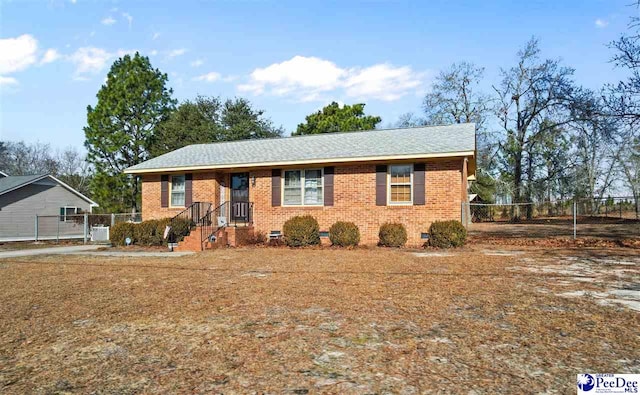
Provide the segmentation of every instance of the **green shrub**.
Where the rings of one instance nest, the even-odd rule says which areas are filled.
[[[430,228],[430,245],[439,248],[443,248],[460,247],[464,245],[466,241],[467,231],[460,221],[454,220],[448,221],[439,221],[433,222]]]
[[[191,229],[195,224],[192,220],[184,218],[176,218],[170,222],[171,229],[170,230],[168,239],[173,240],[176,242],[183,241],[184,237],[190,235]],[[163,230],[164,233],[164,227]]]
[[[304,216],[296,216],[291,218],[286,221],[283,227],[283,233],[286,244],[291,247],[299,247],[303,246],[316,245],[320,244],[319,225],[316,219],[308,214]]]
[[[338,221],[331,226],[329,230],[329,237],[333,245],[345,247],[350,246],[355,246],[359,244],[360,238],[360,233],[358,228],[356,224],[352,222],[348,222]]]
[[[125,240],[128,236],[134,244],[135,240],[135,224],[128,222],[122,222],[116,224],[110,228],[110,240],[113,245],[117,246],[121,246],[126,245]]]
[[[159,231],[158,226],[159,220],[148,220],[134,225],[134,236],[136,244],[140,245],[149,246],[158,246],[163,244],[163,234],[157,232]]]
[[[379,231],[379,245],[389,247],[402,247],[407,241],[407,233],[406,229],[404,225],[400,223],[386,223],[381,225]]]

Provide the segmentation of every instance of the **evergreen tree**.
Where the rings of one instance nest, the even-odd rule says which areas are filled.
[[[153,68],[148,58],[137,53],[133,56],[127,55],[115,61],[108,74],[107,80],[97,94],[98,101],[95,107],[87,106],[87,125],[84,129],[85,135],[85,146],[88,151],[87,159],[95,168],[95,175],[91,181],[91,191],[103,210],[112,211],[135,210],[139,209],[140,190],[138,178],[123,174],[123,170],[149,158],[148,148],[158,125],[168,117],[176,102],[171,98],[172,90],[166,87],[168,76]]]

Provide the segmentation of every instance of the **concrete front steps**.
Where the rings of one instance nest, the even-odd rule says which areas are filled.
[[[248,244],[249,239],[253,237],[254,233],[254,229],[253,226],[244,226],[240,227],[226,227],[218,229],[214,234],[216,236],[214,241],[205,241],[205,243],[201,243],[201,233],[199,228],[194,229],[193,231],[174,247],[174,251],[202,251],[206,249],[213,249],[223,247],[235,247]]]

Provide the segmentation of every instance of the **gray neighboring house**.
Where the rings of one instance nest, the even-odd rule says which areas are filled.
[[[83,237],[83,225],[73,220],[72,214],[91,213],[93,208],[98,206],[95,202],[56,178],[50,175],[9,176],[5,173],[0,172],[0,241],[34,240],[36,231],[36,216],[41,216],[38,227],[39,239],[55,239],[58,231],[62,238],[70,238]]]

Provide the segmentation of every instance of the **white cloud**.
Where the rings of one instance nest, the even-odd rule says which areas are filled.
[[[595,20],[595,26],[598,28],[604,28],[608,26],[609,24],[609,22],[608,21],[604,19],[599,18]]]
[[[128,22],[129,27],[131,30],[133,19],[133,18],[129,13],[125,12],[123,12],[122,15],[122,17],[126,19]]]
[[[200,59],[196,59],[198,60],[193,61],[190,63],[191,67],[200,67],[204,62]]]
[[[424,74],[414,72],[409,66],[399,67],[395,67],[389,64],[378,64],[354,72],[345,82],[346,94],[351,97],[364,98],[371,98],[386,101],[392,101],[397,100],[408,93],[422,86]]]
[[[343,68],[330,61],[315,57],[294,56],[292,59],[263,68],[256,69],[250,74],[248,82],[238,85],[238,90],[258,95],[263,94],[279,96],[289,96],[299,101],[306,102],[327,100],[328,96],[344,95],[355,98],[364,99],[376,99],[386,101],[396,100],[410,93],[418,91],[424,84],[425,73],[418,73],[408,66],[397,67],[387,63],[361,68]]]
[[[109,26],[115,24],[117,21],[113,18],[110,16],[101,20],[101,23],[104,25]]]
[[[198,76],[194,78],[193,79],[193,80],[198,81],[213,82],[217,81],[221,79],[221,74],[216,72],[209,72],[209,73]]]
[[[167,56],[170,58],[181,56],[187,52],[187,50],[183,48],[179,48],[181,49],[177,49],[169,51],[168,50]]]
[[[86,79],[86,74],[96,74],[103,70],[108,62],[114,55],[101,48],[89,47],[81,47],[68,58],[76,67],[74,78],[80,80]]]
[[[4,86],[17,85],[18,83],[18,82],[15,78],[11,77],[5,77],[0,75],[0,86]]]
[[[37,41],[33,36],[26,34],[14,38],[0,39],[0,69],[0,75],[11,73],[23,70],[36,62],[36,56],[38,45]]]
[[[159,53],[158,52],[157,50],[151,50],[150,53],[150,55],[155,56]]]
[[[281,96],[294,91],[306,90],[317,91],[327,91],[335,89],[340,83],[346,71],[338,67],[332,62],[315,57],[296,56],[291,59],[280,63],[276,63],[264,68],[255,69],[250,76],[250,82],[239,86],[239,90],[249,92],[256,94],[261,94],[268,90],[273,94]]]
[[[159,38],[161,34],[159,32],[155,32],[152,36],[152,40],[155,40]]]
[[[59,53],[56,49],[48,49],[43,56],[40,62],[40,64],[44,64],[51,63],[59,59],[61,55]]]
[[[69,0],[70,3],[75,4],[77,3],[77,0]]]

